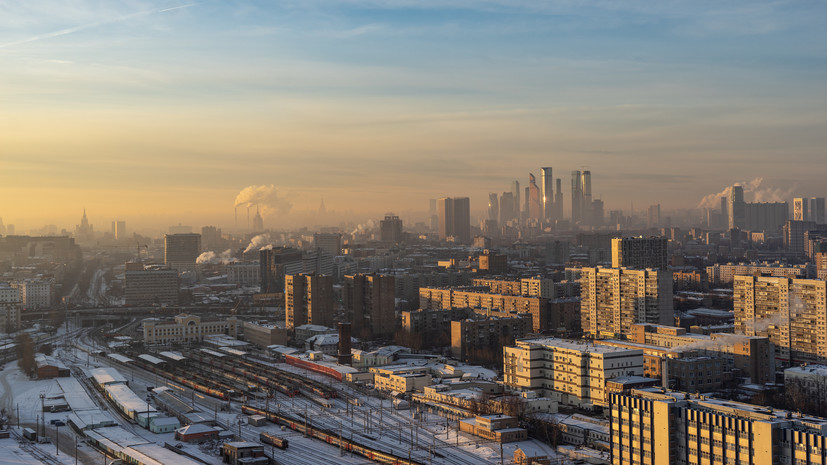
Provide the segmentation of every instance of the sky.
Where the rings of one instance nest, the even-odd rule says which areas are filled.
[[[704,197],[734,183],[758,180],[777,197],[824,196],[827,171],[827,3],[806,1],[412,0],[162,1],[0,0],[0,219],[26,228],[49,224],[72,228],[85,207],[92,223],[105,230],[116,217],[133,225],[206,224],[233,227],[235,201],[244,188],[266,186],[273,192],[263,213],[268,227],[295,226],[308,219],[321,203],[342,218],[427,210],[429,198],[471,196],[472,212],[484,209],[488,192],[505,192],[514,178],[526,186],[529,173],[549,165],[562,180],[567,200],[571,170],[591,170],[594,198],[603,198],[607,210],[661,203],[664,208],[696,208]]]

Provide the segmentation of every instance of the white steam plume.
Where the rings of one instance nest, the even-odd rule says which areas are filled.
[[[283,215],[289,213],[292,208],[292,203],[288,201],[285,197],[279,195],[275,186],[271,185],[252,185],[247,187],[240,191],[235,200],[234,207],[238,207],[243,206],[249,208],[254,205],[259,207],[262,215],[266,215],[272,212]]]
[[[243,252],[244,253],[256,250],[260,250],[273,247],[271,240],[270,235],[265,233],[265,234],[258,235],[252,238],[250,243],[247,247]]]
[[[752,202],[780,202],[784,201],[792,196],[797,186],[797,184],[786,190],[780,188],[766,187],[762,187],[764,179],[760,177],[756,177],[750,181],[738,183],[737,184],[742,186],[745,194],[753,194]],[[707,195],[701,199],[697,208],[717,208],[720,204],[720,200],[723,196],[729,198],[733,187],[729,186],[718,193]]]
[[[208,251],[203,253],[197,258],[196,263],[203,264],[224,264],[233,263],[239,260],[233,257],[231,249],[228,249],[221,253],[222,254],[217,254],[212,251]]]

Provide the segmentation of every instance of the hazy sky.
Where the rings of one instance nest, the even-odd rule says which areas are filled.
[[[74,225],[85,205],[91,221],[104,230],[115,216],[130,223],[231,225],[235,196],[249,185],[273,185],[292,211],[268,210],[267,225],[287,224],[324,200],[328,210],[381,212],[426,209],[429,197],[469,195],[473,210],[483,209],[489,191],[505,191],[514,178],[526,184],[528,172],[550,165],[563,180],[567,201],[570,170],[591,169],[595,196],[602,195],[608,209],[660,202],[666,207],[695,207],[702,197],[735,182],[764,177],[763,185],[785,194],[824,195],[827,170],[827,3],[811,1],[628,1],[452,0],[144,1],[0,0],[0,217],[6,223]]]

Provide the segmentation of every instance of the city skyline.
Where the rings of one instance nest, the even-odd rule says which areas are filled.
[[[286,210],[261,213],[268,228],[312,223],[322,201],[330,215],[380,219],[385,212],[424,212],[429,198],[469,196],[472,216],[482,217],[489,192],[505,192],[514,179],[524,185],[546,165],[563,181],[566,210],[570,209],[569,172],[592,171],[593,198],[605,201],[605,211],[660,203],[664,210],[697,207],[707,195],[760,178],[768,200],[823,196],[825,100],[822,16],[826,6],[745,2],[728,4],[668,2],[655,6],[638,2],[392,2],[367,0],[346,2],[317,1],[243,4],[150,2],[98,5],[82,2],[9,3],[0,22],[4,85],[0,92],[0,192],[4,199],[0,218],[25,230],[52,223],[72,230],[85,206],[97,231],[107,230],[112,220],[125,220],[132,231],[143,225],[161,228],[178,222],[233,227],[234,200],[247,186],[274,186]],[[246,223],[246,212],[239,211],[239,224]]]

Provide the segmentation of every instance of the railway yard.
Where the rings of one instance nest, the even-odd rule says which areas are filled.
[[[530,447],[566,464],[551,447],[532,440],[503,445],[458,431],[456,422],[427,412],[416,406],[398,411],[391,400],[372,391],[257,354],[195,346],[179,351],[135,351],[126,346],[112,348],[103,345],[93,330],[78,331],[55,351],[71,371],[78,388],[67,388],[69,381],[60,382],[64,397],[78,398],[78,394],[65,391],[80,390],[89,400],[72,406],[73,413],[44,413],[41,423],[65,418],[68,428],[45,428],[47,434],[61,443],[62,459],[73,458],[75,438],[85,444],[79,463],[99,463],[104,453],[111,460],[152,465],[164,463],[221,463],[221,442],[242,441],[261,446],[268,463],[305,465],[328,464],[418,464],[473,465],[493,463],[512,463],[515,447]],[[221,434],[201,445],[180,440],[173,432],[149,432],[150,417],[158,409],[171,422],[208,424]],[[40,416],[34,407],[21,412],[21,425],[34,426]],[[57,451],[58,447],[29,445],[42,455]],[[43,402],[30,392],[13,402]],[[129,385],[129,392],[122,386],[105,384],[119,380]],[[62,463],[41,459],[33,463]]]

